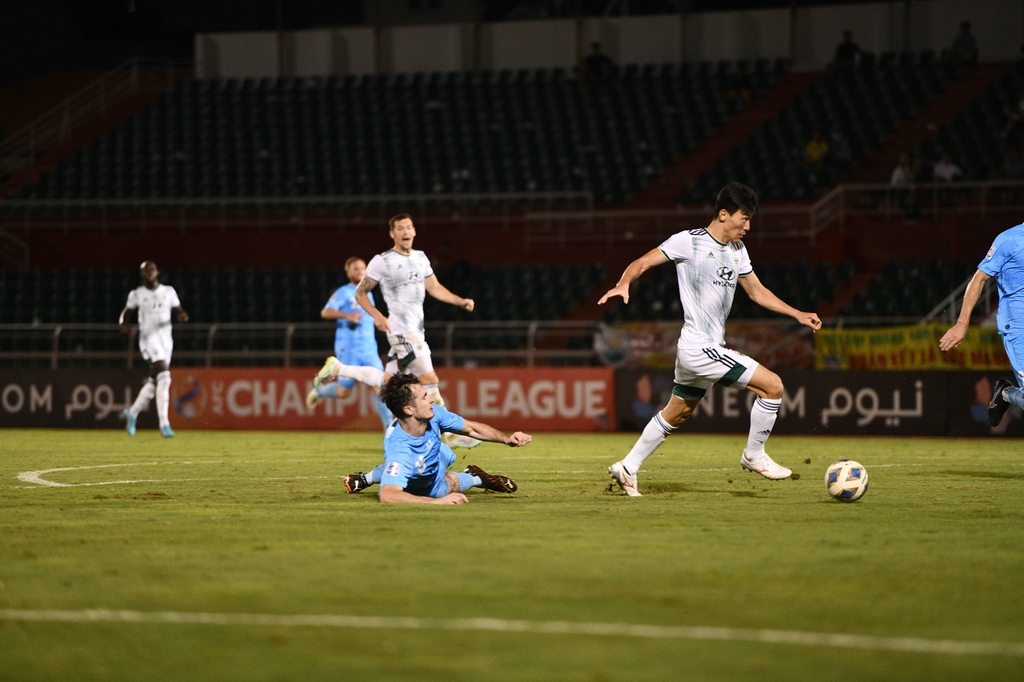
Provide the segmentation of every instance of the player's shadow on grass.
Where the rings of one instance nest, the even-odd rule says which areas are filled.
[[[936,473],[954,476],[964,476],[978,478],[1007,479],[1024,480],[1024,473],[1014,473],[990,471],[966,470],[968,471],[944,470]]]
[[[718,488],[701,488],[688,485],[681,483],[659,483],[649,485],[647,490],[651,493],[691,493],[720,494],[724,493],[736,497],[764,497],[761,493],[757,491],[731,490]]]

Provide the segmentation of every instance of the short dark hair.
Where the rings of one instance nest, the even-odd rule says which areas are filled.
[[[391,377],[381,389],[380,398],[396,418],[401,419],[406,417],[403,408],[413,403],[413,394],[410,387],[418,382],[417,376],[409,374],[396,374]]]
[[[740,210],[748,216],[753,216],[758,210],[758,199],[754,190],[747,186],[737,182],[732,182],[721,189],[717,197],[715,212],[716,216],[723,208],[731,215]]]
[[[389,229],[393,229],[398,221],[407,219],[412,220],[412,216],[407,213],[402,213],[396,215],[389,219]]]

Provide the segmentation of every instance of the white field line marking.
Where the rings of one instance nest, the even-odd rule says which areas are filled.
[[[70,487],[104,485],[144,482],[155,482],[151,480],[113,481],[104,482],[71,484],[56,482],[41,478],[44,475],[57,472],[132,466],[144,466],[181,465],[192,464],[192,462],[147,462],[145,463],[126,463],[54,468],[41,470],[21,472],[15,477],[21,481],[49,487]]]
[[[263,626],[485,631],[672,639],[738,641],[936,654],[1005,656],[1024,657],[1024,643],[944,640],[782,630],[715,627],[665,626],[618,623],[510,620],[489,618],[445,619],[309,614],[304,615],[184,612],[149,612],[99,609],[79,610],[30,610],[0,609],[0,620],[44,622],[107,622]]]

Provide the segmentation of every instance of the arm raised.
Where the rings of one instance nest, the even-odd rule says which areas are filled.
[[[500,443],[508,445],[511,447],[519,447],[524,446],[532,441],[532,436],[523,432],[517,431],[510,435],[508,435],[497,429],[489,425],[483,423],[464,420],[464,425],[460,433],[482,441]]]

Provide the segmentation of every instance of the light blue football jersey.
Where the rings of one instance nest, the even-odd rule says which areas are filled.
[[[409,436],[396,422],[390,427],[384,438],[384,469],[380,484],[401,486],[408,493],[424,496],[430,495],[438,478],[443,476],[447,466],[442,457],[441,433],[460,431],[464,425],[464,418],[435,404],[433,417],[429,422],[427,430],[422,437]]]
[[[350,283],[337,289],[324,307],[346,313],[358,312],[361,316],[359,323],[338,319],[335,340],[335,349],[343,349],[348,353],[359,353],[370,350],[376,355],[375,327],[373,319],[355,300],[356,285]],[[370,302],[375,304],[372,292],[368,292]]]
[[[1024,330],[1024,224],[1020,224],[1003,232],[997,236],[978,269],[997,279],[999,298],[997,317],[998,332],[1005,335],[1016,334]]]

